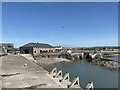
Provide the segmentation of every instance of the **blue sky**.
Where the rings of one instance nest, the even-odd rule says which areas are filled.
[[[81,2],[77,3],[70,2],[58,3],[52,3],[54,2],[46,3],[41,2],[33,3],[28,2],[26,3],[16,3],[18,2],[10,3],[7,2],[2,4],[2,36],[3,42],[9,42],[13,43],[16,47],[18,47],[29,42],[33,42],[48,43],[52,45],[60,45],[72,47],[78,47],[99,46],[110,46],[117,45],[118,43],[118,3],[113,2],[105,3],[106,2],[100,3],[95,3],[89,2],[85,3]]]

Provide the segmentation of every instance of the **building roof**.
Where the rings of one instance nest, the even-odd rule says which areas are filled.
[[[57,49],[63,49],[63,47],[61,46],[54,46],[56,50]]]
[[[19,51],[19,48],[13,48],[12,51]]]
[[[61,48],[63,46],[53,46],[56,48]]]
[[[0,43],[0,46],[13,46],[13,44],[11,43]]]
[[[48,44],[42,43],[29,43],[27,44],[26,44],[20,47],[34,47],[47,48],[52,48],[54,47]]]

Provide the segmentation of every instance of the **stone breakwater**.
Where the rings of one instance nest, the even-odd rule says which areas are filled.
[[[98,60],[93,60],[91,61],[93,65],[94,64],[98,65],[103,66],[111,70],[120,70],[120,63],[115,61],[113,61],[109,59],[98,59],[100,60],[96,59]]]

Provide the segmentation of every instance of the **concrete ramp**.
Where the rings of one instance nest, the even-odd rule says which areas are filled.
[[[97,53],[91,55],[92,59],[96,57],[97,55]]]
[[[57,67],[53,68],[53,70],[49,73],[53,75],[54,78],[57,74],[57,68],[55,68]]]
[[[80,88],[79,76],[78,78],[77,75],[68,87],[69,88]]]
[[[70,81],[69,73],[65,72],[67,73],[65,74],[60,82],[67,80]]]
[[[19,54],[29,60],[34,60],[33,56],[30,54]]]
[[[60,69],[56,75],[55,77],[60,77],[58,76],[62,77],[62,70]]]
[[[93,88],[93,82],[89,82],[86,87],[86,90],[93,90],[94,86]]]

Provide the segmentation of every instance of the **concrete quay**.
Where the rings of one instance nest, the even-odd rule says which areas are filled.
[[[39,66],[34,63],[33,62],[33,61],[28,60],[25,58],[21,56],[9,55],[5,56],[2,56],[2,73],[0,73],[0,76],[2,76],[2,88],[59,88],[61,87],[48,76],[48,72]]]

